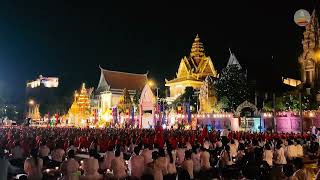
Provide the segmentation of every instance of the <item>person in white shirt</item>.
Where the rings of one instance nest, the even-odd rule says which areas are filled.
[[[292,140],[288,140],[288,145],[286,149],[287,160],[292,160],[297,157],[297,154],[296,147],[293,143]]]
[[[26,172],[28,179],[33,180],[42,180],[43,175],[42,172],[43,165],[43,161],[42,159],[38,157],[38,151],[36,149],[32,149],[30,155],[31,153],[31,157],[26,159],[24,163],[24,171]]]
[[[163,167],[162,169],[163,164],[160,160],[159,162],[159,153],[157,151],[153,151],[152,153],[153,165],[152,171],[153,179],[156,180],[163,180]]]
[[[229,145],[230,147],[230,154],[232,157],[236,157],[238,148],[235,143],[233,139],[232,139]]]
[[[184,160],[185,156],[185,149],[182,144],[179,144],[178,147],[177,151],[176,149],[177,161],[177,165],[181,165]]]
[[[23,159],[24,157],[24,151],[22,147],[21,147],[19,142],[17,142],[16,141],[15,146],[11,151],[13,159]]]
[[[196,146],[193,147],[193,151],[191,157],[191,158],[193,162],[193,169],[196,174],[199,172],[200,172],[201,168],[200,161],[200,152],[199,154],[198,150]]]
[[[177,175],[176,162],[176,153],[172,148],[170,144],[168,144],[167,149],[167,160],[168,164],[167,167],[168,175],[166,176],[172,177],[170,178],[175,179],[176,175]]]
[[[62,179],[65,180],[77,180],[80,178],[75,174],[78,172],[79,166],[79,162],[74,159],[75,155],[75,152],[73,150],[69,150],[68,153],[68,159],[63,162],[62,163],[60,168],[63,175]]]
[[[277,165],[283,165],[287,164],[286,158],[285,156],[284,147],[283,149],[282,144],[279,140],[276,145],[275,155],[275,159],[274,163]]]
[[[207,149],[203,148],[202,149],[202,150],[200,154],[200,165],[201,169],[207,170],[211,168],[210,163],[210,155]]]
[[[89,153],[89,158],[84,160],[83,163],[83,167],[84,173],[81,177],[80,175],[80,180],[98,180],[103,179],[103,176],[98,173],[99,165],[99,164],[98,160],[93,157],[97,154],[96,150],[90,150]]]
[[[105,153],[104,158],[103,165],[102,169],[111,169],[111,163],[113,159],[115,159],[114,151],[113,147],[108,147],[108,151]]]
[[[157,158],[157,163],[161,164],[160,165],[161,170],[162,168],[162,172],[163,176],[167,175],[168,173],[168,164],[169,162],[167,157],[166,156],[164,149],[160,148],[158,152],[159,156],[158,160]]]
[[[152,162],[153,162],[152,155],[153,150],[153,146],[152,145],[146,146],[148,145],[145,145],[145,149],[141,152],[141,154],[144,158],[144,164],[146,165]]]
[[[192,152],[189,150],[188,149],[185,153],[185,159],[182,164],[182,168],[186,170],[187,171],[188,171],[190,178],[190,179],[194,179],[194,175],[193,172],[194,174],[193,166],[193,162],[191,158],[191,156]]]
[[[225,146],[227,145],[228,141],[229,130],[227,129],[223,129],[220,134],[222,144]]]
[[[119,149],[118,148],[115,152],[115,157],[111,162],[111,170],[113,171],[114,177],[114,178],[119,179],[123,179],[127,177],[126,168],[125,163],[122,157],[121,158],[121,153]]]
[[[57,144],[55,149],[53,150],[51,154],[53,162],[54,161],[60,163],[62,162],[64,158],[65,152],[61,145],[59,144]]]
[[[224,167],[232,166],[234,164],[232,154],[231,156],[230,147],[228,144],[226,147],[225,145],[225,149],[221,152],[221,157],[220,157],[223,168]]]
[[[49,156],[50,150],[51,149],[47,146],[45,141],[42,141],[39,148],[39,155],[41,158],[45,158]]]
[[[144,159],[142,155],[139,155],[140,151],[140,148],[137,146],[133,149],[134,153],[131,157],[129,161],[128,166],[129,172],[132,178],[133,177],[139,179],[140,179],[144,171]]]
[[[263,156],[263,160],[266,161],[269,166],[272,167],[273,163],[273,153],[271,149],[269,144],[266,144],[264,149]]]
[[[296,153],[297,157],[302,157],[300,158],[304,157],[304,151],[300,141],[298,140],[296,140],[296,144],[297,142],[296,147]]]

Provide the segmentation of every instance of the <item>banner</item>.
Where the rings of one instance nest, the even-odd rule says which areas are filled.
[[[188,122],[190,125],[191,121],[191,116],[190,103],[185,103],[187,116],[188,116]]]
[[[131,109],[131,116],[132,124],[134,125],[135,124],[134,113],[134,106],[132,106]]]
[[[112,108],[112,112],[113,118],[115,125],[118,121],[118,116],[117,107],[113,107],[115,108]]]

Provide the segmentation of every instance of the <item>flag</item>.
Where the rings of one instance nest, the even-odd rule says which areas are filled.
[[[191,123],[191,114],[190,107],[190,103],[186,103],[185,106],[186,104],[186,111],[188,118],[188,123]]]
[[[134,106],[132,106],[131,109],[131,114],[132,124],[135,124],[134,113]]]
[[[117,115],[118,115],[117,111],[117,107],[116,107],[112,109],[112,113],[115,125],[117,122]]]

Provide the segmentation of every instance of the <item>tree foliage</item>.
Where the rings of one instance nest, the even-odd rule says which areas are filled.
[[[195,91],[193,87],[186,87],[185,90],[186,91],[177,98],[176,99],[172,104],[176,107],[179,107],[177,106],[182,105],[187,102],[190,102],[190,107],[191,105],[194,112],[196,110],[195,105],[199,102],[197,102],[198,100],[196,95],[195,97]]]
[[[247,81],[245,72],[236,65],[230,65],[225,68],[221,71],[220,77],[217,81],[215,85],[217,93],[218,93],[218,97],[225,97],[227,106],[223,108],[228,111],[236,109],[236,107],[249,98],[249,89],[247,85]]]

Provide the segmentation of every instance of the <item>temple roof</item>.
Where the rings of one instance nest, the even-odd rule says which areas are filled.
[[[116,89],[121,90],[125,89],[130,90],[142,90],[147,83],[147,73],[143,74],[130,73],[117,71],[107,70],[100,67],[101,71],[100,81],[98,86],[97,91],[100,92],[112,89]]]
[[[234,52],[233,54],[229,48],[230,55],[227,66],[234,65],[238,66],[240,69],[242,68],[239,62],[234,54]]]
[[[202,81],[193,77],[194,76],[192,76],[188,77],[176,78],[172,80],[167,81],[169,80],[166,80],[166,86],[169,86],[171,84],[178,83],[182,83],[180,82],[186,81],[184,82],[190,81],[202,83]]]

